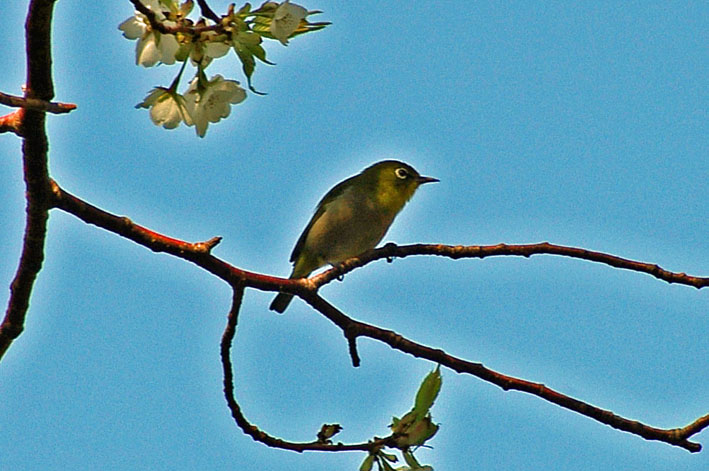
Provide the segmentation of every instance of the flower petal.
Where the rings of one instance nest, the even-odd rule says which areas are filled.
[[[284,45],[288,44],[288,39],[293,32],[297,29],[301,21],[307,14],[307,9],[297,4],[292,4],[287,0],[281,3],[275,12],[270,27],[271,34]]]
[[[161,55],[156,42],[156,33],[150,31],[147,35],[140,39],[136,47],[136,64],[146,67],[153,67],[160,59]]]
[[[175,57],[177,52],[179,48],[179,44],[175,36],[171,34],[164,34],[154,33],[158,38],[158,45],[160,52],[160,61],[165,64],[170,65],[175,64]]]
[[[149,108],[155,105],[161,96],[169,90],[163,87],[156,87],[150,92],[142,102],[136,105],[136,108]]]
[[[137,39],[143,36],[146,30],[146,24],[134,16],[129,18],[123,22],[119,26],[119,30],[123,31],[124,38],[132,39]]]
[[[211,58],[218,58],[223,56],[227,54],[230,49],[230,45],[224,42],[220,41],[215,41],[211,42],[207,42],[204,48],[204,54]]]
[[[156,104],[150,109],[150,115],[153,122],[157,125],[161,125],[167,129],[172,129],[177,127],[182,120],[182,115],[179,104],[174,95],[168,92],[166,92],[158,99]]]

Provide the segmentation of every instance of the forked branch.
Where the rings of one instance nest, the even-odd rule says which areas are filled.
[[[392,348],[419,358],[426,359],[449,368],[459,373],[470,374],[498,386],[504,390],[515,390],[535,395],[557,405],[586,416],[617,429],[638,435],[649,440],[657,440],[686,449],[691,452],[701,451],[701,445],[687,440],[709,426],[709,414],[699,418],[683,428],[663,429],[657,428],[619,416],[610,411],[599,408],[556,391],[540,383],[536,383],[502,374],[488,368],[482,364],[464,360],[448,354],[443,350],[429,347],[409,340],[395,332],[354,320],[337,309],[315,293],[304,298],[311,306],[330,320],[340,328],[347,339],[351,349],[353,340],[360,336],[366,337],[383,342]]]
[[[709,425],[709,415],[698,419],[686,427],[671,429],[660,429],[631,420],[565,395],[540,384],[498,373],[482,365],[449,355],[445,351],[418,344],[394,332],[354,320],[334,307],[317,294],[318,288],[338,275],[381,258],[427,253],[462,258],[466,256],[519,255],[526,253],[550,253],[561,255],[576,254],[580,257],[612,264],[614,260],[622,260],[622,268],[646,272],[642,267],[651,267],[655,265],[631,261],[611,255],[549,244],[532,244],[524,246],[509,246],[505,245],[458,247],[438,245],[418,245],[398,247],[391,244],[344,262],[342,266],[309,279],[292,280],[260,274],[236,268],[205,251],[195,250],[196,245],[167,237],[97,208],[66,192],[53,182],[53,193],[57,207],[77,216],[89,224],[94,224],[128,238],[153,250],[166,252],[190,261],[219,277],[231,285],[254,288],[266,291],[289,291],[299,296],[339,327],[348,341],[349,350],[355,365],[359,363],[356,347],[356,338],[363,336],[380,341],[399,351],[438,363],[460,373],[470,374],[507,390],[516,390],[535,395],[548,401],[618,429],[635,434],[650,440],[657,440],[695,452],[701,450],[701,445],[688,440]],[[297,451],[312,450],[335,451],[321,444],[288,442],[266,435],[242,418],[237,421],[247,434],[267,444]],[[660,276],[691,285],[698,279],[703,287],[704,278],[672,273],[659,269]],[[228,326],[222,344],[222,360],[225,371],[232,371],[224,341],[234,338]],[[237,294],[230,318],[234,330],[241,294]],[[233,381],[225,377],[225,392],[233,391]],[[233,415],[238,416],[242,413],[233,407],[233,401],[228,399]],[[346,449],[363,449],[364,443]],[[447,251],[457,252],[451,256]]]

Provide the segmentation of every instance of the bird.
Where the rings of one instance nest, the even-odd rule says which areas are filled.
[[[384,160],[367,167],[360,173],[344,180],[328,191],[318,204],[312,217],[297,241],[290,257],[293,267],[290,279],[307,277],[315,270],[328,264],[335,266],[344,261],[374,248],[383,238],[397,215],[413,195],[420,185],[440,181],[435,178],[420,175],[412,166],[398,160]],[[292,294],[280,292],[270,305],[270,310],[283,313],[293,298]]]

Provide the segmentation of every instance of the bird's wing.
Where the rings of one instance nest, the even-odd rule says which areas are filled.
[[[350,183],[357,176],[355,175],[339,183],[324,195],[322,199],[320,200],[312,217],[300,236],[294,248],[290,257],[290,262],[295,263],[301,253],[308,235],[313,225],[325,212],[327,207],[327,203],[341,196]]]

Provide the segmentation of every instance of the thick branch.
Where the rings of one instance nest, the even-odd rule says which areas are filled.
[[[164,252],[192,262],[211,273],[233,285],[242,282],[249,286],[268,291],[277,291],[285,287],[297,286],[300,293],[305,292],[308,288],[307,280],[292,280],[260,274],[237,268],[209,254],[211,250],[222,238],[216,237],[204,242],[191,243],[163,235],[135,223],[128,218],[115,215],[100,209],[84,201],[62,189],[56,182],[51,181],[53,200],[53,206],[74,215],[86,223],[94,225],[124,237],[155,252]]]
[[[381,341],[392,348],[409,354],[418,358],[423,358],[445,366],[457,372],[472,375],[496,385],[505,390],[516,390],[535,395],[560,406],[591,418],[617,429],[635,434],[649,440],[656,440],[687,449],[691,452],[701,451],[701,444],[688,441],[688,438],[700,432],[709,425],[709,415],[700,418],[683,428],[667,429],[660,429],[621,417],[608,410],[602,409],[552,390],[544,385],[505,375],[486,368],[483,364],[467,361],[448,354],[440,349],[435,349],[409,340],[393,331],[383,329],[357,321],[345,315],[318,295],[313,293],[304,298],[310,305],[338,326],[350,343],[353,336],[362,336]]]
[[[668,271],[654,264],[635,261],[604,253],[579,248],[543,243],[514,245],[508,244],[501,244],[485,246],[455,246],[440,244],[417,244],[400,246],[390,243],[381,248],[369,251],[362,255],[348,260],[334,268],[311,278],[311,282],[318,288],[338,277],[375,260],[386,258],[400,258],[416,255],[432,255],[448,257],[452,259],[471,258],[484,258],[494,256],[519,256],[528,257],[539,254],[557,255],[602,263],[617,268],[645,273],[667,282],[681,284],[701,288],[709,286],[709,277],[701,277]]]
[[[51,184],[52,193],[54,198],[53,205],[78,217],[87,223],[96,225],[104,228],[147,247],[156,252],[167,252],[185,258],[186,254],[191,253],[195,255],[206,254],[221,241],[221,237],[215,237],[205,242],[191,243],[168,237],[150,230],[132,222],[129,218],[117,216],[104,211],[75,197],[62,189],[52,179]]]
[[[48,143],[45,128],[45,112],[27,109],[22,113],[19,134],[23,136],[23,166],[27,197],[26,220],[22,251],[17,271],[10,287],[11,292],[5,316],[0,327],[0,359],[14,340],[20,335],[24,328],[24,323],[34,282],[43,262],[50,195],[47,161]],[[34,0],[30,2],[26,28],[26,47],[28,59],[27,96],[49,101],[53,96],[53,88],[51,74],[50,29],[54,0]]]
[[[50,101],[54,96],[52,76],[51,39],[51,24],[55,0],[31,0],[29,8],[29,12],[25,26],[26,32],[26,43],[27,65],[26,97]]]

